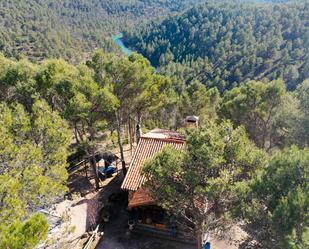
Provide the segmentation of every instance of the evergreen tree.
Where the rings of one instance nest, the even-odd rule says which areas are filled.
[[[0,134],[1,138],[0,147],[0,233],[0,248],[33,248],[42,240],[46,238],[47,234],[48,226],[46,219],[42,214],[36,213],[39,208],[44,207],[49,207],[59,196],[63,195],[66,188],[67,173],[66,169],[67,149],[70,142],[70,138],[67,124],[59,116],[56,112],[51,111],[46,102],[37,100],[33,105],[30,113],[26,112],[21,104],[13,104],[9,107],[6,103],[1,103],[0,108],[0,121],[1,125]]]
[[[250,142],[242,128],[233,129],[232,125],[228,122],[224,122],[219,125],[210,122],[198,130],[193,130],[189,132],[187,141],[184,150],[180,152],[171,147],[164,148],[162,152],[146,163],[143,170],[148,180],[144,186],[150,190],[151,194],[158,204],[177,217],[179,221],[183,220],[183,226],[197,236],[199,248],[202,248],[202,241],[201,236],[205,233],[214,232],[215,229],[220,230],[224,229],[229,223],[231,218],[230,213],[238,201],[236,197],[236,187],[243,184],[254,176],[257,169],[264,165],[266,157],[264,152],[258,149]]]

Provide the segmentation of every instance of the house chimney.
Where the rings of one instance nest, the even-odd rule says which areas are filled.
[[[194,116],[187,116],[185,120],[185,124],[186,128],[198,128],[199,118],[200,117],[196,116],[192,115]]]

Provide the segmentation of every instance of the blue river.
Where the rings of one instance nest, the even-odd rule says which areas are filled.
[[[120,34],[112,36],[112,38],[114,41],[121,49],[124,54],[129,56],[130,55],[134,52],[133,51],[129,49],[129,48],[125,46],[122,40],[123,36],[123,35],[121,32]]]

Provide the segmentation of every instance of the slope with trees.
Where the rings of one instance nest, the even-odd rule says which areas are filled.
[[[188,140],[185,150],[180,153],[167,148],[151,162],[146,165],[145,172],[149,177],[154,196],[165,208],[190,221],[189,227],[198,235],[206,231],[212,233],[214,229],[222,229],[234,222],[240,220],[253,227],[255,235],[266,234],[262,237],[254,236],[267,248],[306,248],[308,237],[308,150],[290,146],[308,147],[308,79],[303,81],[294,92],[289,92],[282,79],[265,82],[257,80],[245,81],[230,90],[225,89],[221,96],[217,88],[205,87],[204,80],[209,78],[201,72],[211,72],[211,64],[205,59],[192,60],[183,71],[177,63],[169,64],[179,75],[168,72],[163,76],[153,68],[148,60],[137,54],[127,57],[97,51],[88,62],[75,66],[58,59],[47,60],[41,63],[32,63],[25,59],[17,61],[0,56],[0,134],[1,138],[0,147],[0,247],[19,248],[32,248],[46,237],[48,226],[44,217],[36,212],[40,207],[52,204],[64,194],[67,175],[66,168],[67,148],[70,143],[75,143],[75,147],[83,150],[86,157],[91,158],[95,178],[97,174],[94,155],[110,131],[117,131],[119,150],[123,150],[124,129],[128,130],[130,142],[136,141],[134,133],[135,125],[141,125],[146,129],[158,128],[181,129],[184,116],[194,114],[200,116],[201,128],[188,132]],[[187,73],[201,68],[200,77],[196,78]],[[201,204],[208,204],[207,209],[201,208]],[[125,167],[125,159],[122,152],[122,162]],[[283,220],[283,216],[290,218]]]
[[[152,22],[139,28],[125,33],[126,44],[140,52],[150,60],[154,66],[159,67],[162,72],[171,75],[177,75],[189,81],[193,78],[198,78],[208,86],[217,86],[221,92],[249,79],[262,80],[271,80],[281,78],[285,79],[288,89],[294,90],[299,83],[308,78],[308,52],[309,46],[308,42],[309,32],[308,23],[309,3],[293,2],[286,4],[271,5],[267,4],[205,4],[191,9],[182,14],[170,17],[158,22]]]
[[[258,173],[256,177],[245,187],[239,193],[241,216],[249,221],[250,230],[250,234],[258,239],[262,246],[266,248],[298,248],[300,249],[307,248],[309,244],[309,219],[308,215],[309,207],[309,198],[308,193],[309,187],[308,183],[309,173],[309,155],[308,148],[302,150],[296,147],[290,147],[274,154],[268,163],[268,166]]]
[[[108,51],[118,51],[110,36],[144,21],[180,11],[196,0],[187,0],[183,1],[171,0],[158,0],[154,1],[146,0],[135,0],[131,1],[121,0],[91,0],[83,1],[67,0],[63,1],[43,0],[38,1],[28,0],[20,1],[10,0],[8,1],[0,1],[0,51],[7,56],[19,58],[25,56],[32,60],[40,60],[52,57],[55,58],[63,58],[72,62],[78,62],[85,58],[88,58],[94,49],[103,48]]]

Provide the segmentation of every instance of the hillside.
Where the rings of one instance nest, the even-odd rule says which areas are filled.
[[[22,56],[26,56],[33,60],[41,60],[47,57],[61,57],[74,62],[79,61],[95,49],[99,47],[104,48],[109,51],[116,49],[110,37],[111,35],[133,26],[144,21],[154,19],[154,18],[183,10],[195,0],[187,0],[183,1],[173,0],[77,0],[65,0],[61,1],[45,0],[25,0],[21,1],[15,0],[9,0],[5,1],[0,1],[0,49],[6,56],[18,58]]]
[[[0,249],[117,248],[124,249],[195,249],[210,248],[239,249],[309,249],[309,7],[309,0],[27,0],[0,0]]]
[[[170,17],[162,21],[149,23],[138,29],[125,33],[126,44],[140,52],[150,60],[154,66],[160,67],[162,72],[171,75],[176,75],[186,81],[198,79],[208,86],[216,85],[222,90],[229,88],[249,79],[254,79],[258,80],[283,78],[286,82],[289,89],[295,89],[296,85],[309,77],[309,58],[308,54],[309,44],[309,4],[298,4],[267,5],[262,4],[256,5],[205,5],[193,8],[182,14]]]

